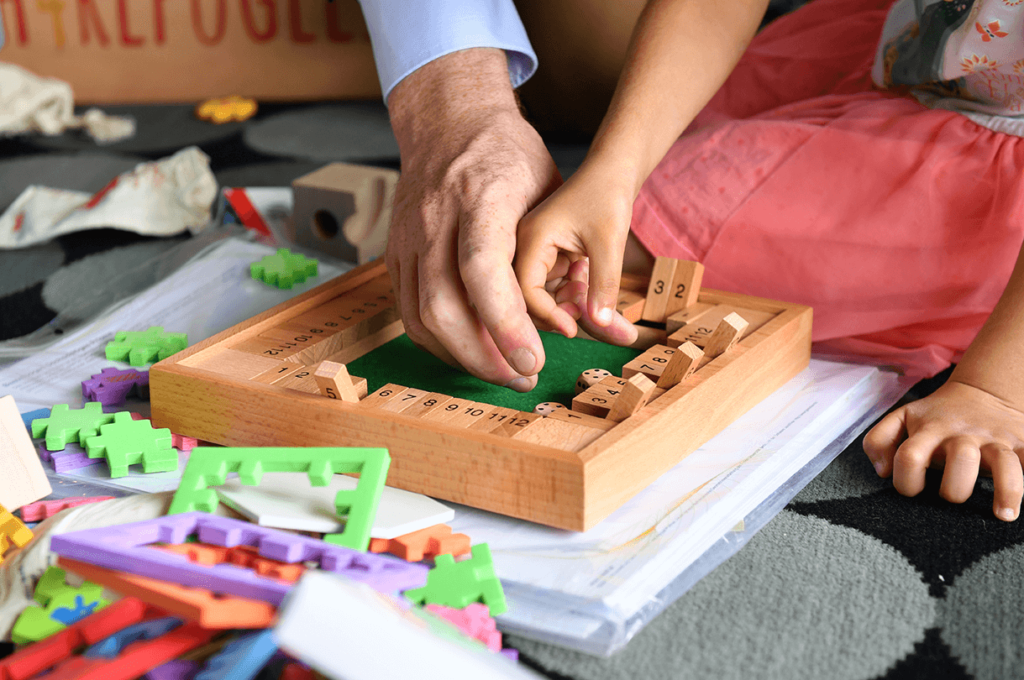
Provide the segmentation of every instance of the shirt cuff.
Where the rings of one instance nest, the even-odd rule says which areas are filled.
[[[410,3],[405,0],[359,0],[371,39],[376,64],[385,103],[392,89],[403,79],[425,64],[448,54],[465,49],[485,47],[502,49],[506,52],[510,81],[514,89],[528,80],[537,69],[537,59],[520,18],[511,0],[419,0]]]

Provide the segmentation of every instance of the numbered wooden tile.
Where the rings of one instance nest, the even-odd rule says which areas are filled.
[[[639,373],[645,375],[653,381],[657,382],[677,350],[665,345],[655,345],[622,367],[622,379],[627,379]]]
[[[620,422],[631,416],[645,406],[651,398],[656,388],[655,383],[642,374],[636,374],[627,380],[607,416],[608,421]]]
[[[387,384],[372,394],[368,395],[365,399],[361,400],[360,405],[365,407],[378,408],[382,406],[395,396],[404,392],[407,388],[403,386],[395,384]]]
[[[749,325],[739,314],[729,313],[719,324],[706,345],[704,351],[708,358],[712,359],[721,355],[733,348],[740,339]]]
[[[704,269],[700,263],[659,257],[655,261],[642,314],[642,320],[657,323],[664,323],[668,316],[696,302],[700,290]]]
[[[331,398],[354,403],[359,401],[359,397],[347,368],[344,364],[328,361],[322,361],[314,372],[314,379],[322,395]]]
[[[431,393],[426,394],[416,401],[416,403],[405,409],[401,412],[405,415],[413,417],[422,417],[431,410],[446,405],[453,397],[439,393]]]
[[[625,379],[609,376],[574,398],[572,404],[572,410],[577,412],[602,418],[607,415],[612,405],[626,383]]]
[[[656,382],[658,388],[668,389],[685,380],[698,368],[705,353],[693,343],[685,342],[676,349],[661,375]]]

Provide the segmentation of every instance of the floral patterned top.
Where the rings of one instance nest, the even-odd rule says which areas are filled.
[[[877,51],[872,74],[875,84],[884,88],[906,87],[927,107],[960,110],[977,123],[994,130],[1024,137],[1024,0],[898,0],[889,11]]]

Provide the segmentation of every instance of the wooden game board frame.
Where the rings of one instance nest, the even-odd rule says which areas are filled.
[[[702,288],[698,301],[774,312],[775,316],[728,351],[578,451],[573,451],[425,420],[250,380],[265,367],[263,358],[252,354],[252,365],[232,347],[388,274],[383,263],[375,262],[360,267],[155,364],[150,371],[152,415],[155,426],[226,446],[387,446],[392,459],[388,485],[559,528],[580,531],[593,527],[667,470],[804,369],[809,363],[812,313],[809,307]],[[401,320],[395,320],[330,355],[332,360],[345,364],[403,333]],[[646,280],[627,276],[624,286],[646,293]],[[221,370],[221,359],[232,365]],[[249,377],[226,375],[225,370]]]

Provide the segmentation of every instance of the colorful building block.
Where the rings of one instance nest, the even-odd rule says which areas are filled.
[[[32,421],[38,419],[46,418],[50,416],[50,409],[43,408],[20,414],[26,429],[30,430]]]
[[[260,556],[289,563],[313,562],[323,571],[333,572],[366,584],[383,593],[393,593],[421,586],[427,581],[427,566],[419,564],[411,564],[389,556],[368,554],[303,536],[258,526],[242,521],[195,512],[105,528],[93,529],[51,536],[51,551],[63,557],[106,568],[227,594],[279,604],[293,584],[259,575],[253,570],[194,563],[185,557],[146,547],[156,543],[181,544],[194,535],[202,543],[231,547],[245,545],[257,548]]]
[[[110,477],[115,478],[127,476],[129,465],[141,463],[145,473],[173,471],[178,469],[178,458],[177,451],[171,447],[172,437],[169,429],[154,429],[148,420],[134,421],[129,412],[120,412],[114,415],[114,422],[100,426],[100,433],[86,439],[86,449],[90,458],[105,457],[110,469]]]
[[[146,680],[192,680],[200,668],[200,664],[196,662],[187,660],[177,659],[163,664],[150,671],[144,676]]]
[[[84,445],[85,439],[98,433],[99,427],[114,421],[114,414],[104,414],[100,402],[89,402],[81,409],[73,410],[66,404],[55,405],[49,417],[32,420],[32,437],[37,438],[45,437],[46,448],[51,452],[64,450],[70,440]]]
[[[327,486],[335,473],[360,473],[359,482],[354,489],[338,491],[335,500],[337,514],[347,516],[344,532],[324,536],[327,542],[363,551],[368,547],[372,527],[390,463],[388,451],[382,448],[224,448],[198,447],[193,450],[168,514],[172,515],[197,510],[213,513],[219,503],[217,492],[208,487],[225,484],[228,472],[237,472],[242,485],[258,485],[264,472],[306,472],[312,486]]]
[[[62,630],[66,627],[107,606],[110,602],[102,597],[102,586],[87,581],[78,587],[67,585],[65,570],[55,566],[50,566],[37,583],[33,597],[40,607],[27,607],[15,622],[11,634],[12,640],[17,644],[26,644],[44,639]]]
[[[172,446],[182,452],[187,453],[199,445],[199,439],[181,435],[171,432]],[[146,419],[142,414],[134,412],[130,412],[132,419],[137,421]]]
[[[269,629],[257,632],[244,634],[228,642],[220,652],[208,659],[202,670],[195,676],[194,680],[252,680],[271,659],[278,649],[273,637],[273,631]]]
[[[82,382],[82,390],[83,396],[86,400],[99,402],[106,406],[111,406],[124,403],[128,396],[133,393],[138,399],[149,399],[149,372],[132,369],[121,370],[115,367],[106,367],[98,374],[94,375],[88,380]]]
[[[495,620],[490,616],[488,607],[484,604],[477,602],[460,609],[434,604],[428,604],[424,608],[428,611],[450,622],[466,635],[479,641],[493,651],[497,652],[501,650],[501,633],[497,630]]]
[[[261,628],[271,625],[275,619],[276,608],[266,602],[212,592],[202,588],[187,587],[161,580],[128,574],[60,557],[57,563],[70,571],[121,594],[137,597],[145,602],[188,620],[197,622],[205,629],[238,629]]]
[[[96,497],[78,497],[52,501],[39,501],[22,507],[20,511],[22,520],[26,522],[38,522],[48,518],[63,510],[80,506],[113,499],[113,496],[100,496]]]
[[[91,658],[77,655],[78,650],[98,643],[137,623],[166,616],[162,612],[146,605],[136,598],[127,597],[73,624],[44,640],[31,645],[0,661],[0,680],[27,680],[45,674],[46,680],[128,680],[139,676],[209,641],[219,631],[205,630],[195,624],[185,624],[154,640],[140,641],[130,645],[115,659]]]
[[[112,660],[117,658],[127,647],[136,642],[156,639],[181,626],[184,622],[178,618],[170,617],[163,617],[146,620],[130,625],[107,638],[88,647],[81,655],[87,658]]]
[[[318,260],[307,258],[301,254],[294,254],[288,249],[278,249],[276,254],[263,257],[260,261],[252,264],[250,268],[251,278],[282,289],[291,289],[296,283],[301,283],[310,278],[318,275]]]
[[[128,362],[132,366],[143,366],[154,361],[165,359],[187,347],[188,343],[187,334],[166,332],[160,326],[154,326],[144,331],[122,331],[117,333],[114,340],[106,344],[105,355],[108,360]]]
[[[221,564],[231,564],[253,570],[259,575],[292,583],[296,583],[306,569],[302,564],[293,564],[271,559],[261,556],[256,548],[249,546],[224,547],[194,543],[186,543],[177,545],[163,545],[156,548],[168,552],[185,556],[192,562],[209,566]]]
[[[369,548],[370,552],[379,553],[386,552],[411,562],[417,562],[444,554],[458,556],[469,553],[471,549],[471,540],[467,535],[459,533],[453,534],[451,527],[441,524],[391,539],[372,539]]]
[[[62,473],[94,465],[99,465],[103,463],[103,459],[91,459],[83,448],[76,443],[70,441],[62,450],[50,451],[46,448],[45,442],[39,442],[38,446],[39,456],[41,460],[49,465],[55,472]]]
[[[439,555],[435,560],[435,566],[428,574],[427,585],[422,588],[404,591],[405,597],[415,604],[440,604],[459,609],[464,608],[475,602],[483,602],[495,616],[508,611],[501,583],[496,575],[488,544],[482,543],[472,547],[472,558],[456,563],[452,555]]]
[[[19,548],[24,547],[33,539],[34,535],[32,531],[20,520],[0,505],[0,563],[2,563],[6,552],[13,545]]]

